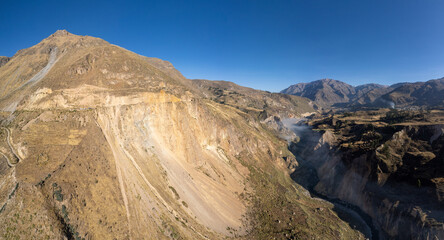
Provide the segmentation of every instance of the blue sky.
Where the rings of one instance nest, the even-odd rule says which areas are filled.
[[[35,1],[2,1],[0,9],[0,55],[12,56],[17,50],[32,46],[59,29],[65,29],[75,34],[96,36],[145,56],[156,57],[172,62],[186,77],[230,81],[246,86],[271,91],[279,91],[292,84],[326,78],[338,79],[353,85],[357,85],[370,82],[388,84],[404,81],[423,81],[444,76],[444,21],[442,15],[444,11],[444,0],[351,0],[347,1],[331,0],[268,0],[172,1],[168,0],[156,1]]]

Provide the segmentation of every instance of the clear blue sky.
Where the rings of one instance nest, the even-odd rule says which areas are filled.
[[[4,1],[0,5],[0,55],[12,56],[17,50],[32,46],[58,29],[65,29],[75,34],[96,36],[145,56],[156,57],[172,62],[186,77],[233,81],[241,85],[272,91],[279,91],[294,83],[310,81],[328,77],[344,81],[353,85],[371,82],[387,84],[403,81],[423,81],[444,76],[444,0],[351,0],[347,1],[331,0],[268,0],[172,1],[168,0],[154,1],[69,1]]]

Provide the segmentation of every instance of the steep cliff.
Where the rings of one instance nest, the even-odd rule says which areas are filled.
[[[320,132],[316,132],[307,127],[303,131],[297,132],[301,142],[291,144],[291,149],[295,153],[300,165],[292,175],[293,179],[318,193],[330,198],[339,199],[358,207],[371,218],[373,224],[379,232],[379,239],[440,239],[444,237],[443,178],[444,169],[443,140],[444,142],[443,125],[379,125],[349,123],[335,120],[331,122],[324,120],[312,122],[315,129],[324,129]]]

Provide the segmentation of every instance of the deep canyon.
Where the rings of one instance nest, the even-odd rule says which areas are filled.
[[[283,119],[283,124],[293,131],[296,137],[289,144],[289,148],[295,155],[300,165],[291,175],[295,181],[311,191],[314,196],[321,197],[350,210],[360,215],[360,219],[348,219],[353,224],[361,224],[360,230],[373,239],[440,239],[444,238],[442,196],[443,198],[442,186],[433,184],[433,180],[427,182],[426,178],[441,177],[442,171],[442,165],[438,162],[425,167],[416,174],[405,174],[401,177],[392,175],[399,175],[394,168],[385,172],[381,170],[381,161],[377,158],[384,144],[390,145],[390,151],[401,153],[401,161],[405,161],[404,165],[413,164],[408,156],[408,142],[420,138],[426,140],[422,145],[433,145],[434,152],[442,153],[442,125],[399,128],[394,131],[391,139],[374,150],[354,152],[340,147],[339,135],[328,130],[322,131],[307,125],[307,120],[297,119]],[[398,168],[404,168],[398,162]],[[439,155],[436,161],[441,161]],[[385,182],[380,180],[386,178]],[[422,181],[417,179],[422,177]]]

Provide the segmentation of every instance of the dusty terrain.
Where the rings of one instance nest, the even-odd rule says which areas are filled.
[[[65,31],[58,31],[33,47],[19,51],[0,68],[0,102],[2,130],[0,136],[0,222],[0,238],[11,239],[219,239],[231,238],[252,239],[363,239],[363,235],[340,219],[330,203],[311,197],[306,190],[292,181],[287,163],[297,164],[295,157],[288,149],[286,140],[279,138],[279,133],[269,128],[265,120],[287,108],[294,117],[312,109],[309,100],[277,94],[270,96],[266,104],[275,104],[269,108],[257,99],[266,93],[239,90],[251,105],[226,103],[199,88],[190,80],[185,78],[166,61],[141,56],[97,38],[73,35]]]

